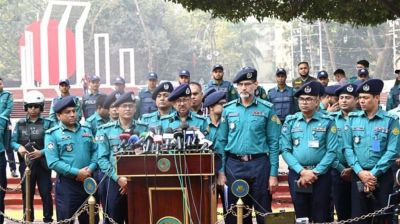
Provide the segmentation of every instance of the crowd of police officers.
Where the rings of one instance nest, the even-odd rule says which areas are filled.
[[[8,132],[13,101],[11,93],[3,89],[3,82],[0,78],[0,184],[3,189],[7,188],[5,151],[9,148],[18,152],[20,176],[24,173],[26,159],[32,171],[31,186],[22,185],[23,190],[29,186],[34,193],[37,184],[43,204],[43,222],[52,222],[53,210],[51,170],[56,172],[55,197],[57,221],[71,218],[88,197],[84,190],[82,182],[89,177],[93,177],[100,182],[98,196],[104,211],[119,224],[127,221],[127,178],[116,174],[116,163],[115,154],[121,145],[120,134],[132,129],[139,133],[148,131],[152,127],[159,127],[163,131],[177,129],[182,123],[201,131],[213,144],[216,160],[217,193],[221,199],[225,213],[238,200],[229,189],[236,179],[243,179],[249,184],[250,192],[243,200],[246,205],[257,210],[257,223],[265,223],[261,214],[271,212],[271,199],[278,186],[279,154],[283,157],[289,168],[288,181],[291,196],[297,218],[306,217],[312,222],[329,222],[334,220],[334,210],[339,221],[363,215],[387,206],[388,197],[394,190],[394,174],[399,164],[399,122],[397,116],[400,94],[400,71],[396,70],[396,82],[389,95],[386,109],[392,109],[393,113],[384,111],[380,105],[380,96],[384,84],[382,80],[370,78],[368,70],[369,64],[365,59],[357,63],[357,77],[347,78],[342,68],[333,72],[338,85],[328,85],[329,77],[327,71],[319,71],[316,78],[310,76],[308,62],[298,63],[299,77],[293,80],[292,87],[286,84],[287,75],[285,69],[279,68],[276,72],[276,86],[267,91],[257,83],[258,71],[251,67],[243,67],[237,74],[232,83],[223,79],[225,70],[221,64],[213,66],[210,80],[205,86],[190,80],[190,71],[181,69],[178,76],[179,85],[174,87],[171,82],[158,83],[158,75],[152,71],[147,75],[148,85],[135,96],[133,92],[125,92],[125,80],[119,77],[114,80],[115,91],[108,95],[99,92],[100,78],[96,76],[90,77],[89,90],[81,99],[70,95],[70,80],[59,80],[59,95],[52,100],[49,117],[42,117],[45,99],[39,91],[29,91],[24,98],[25,117],[17,122],[11,136]],[[376,216],[373,220],[392,221],[389,210],[386,215]],[[0,211],[4,212],[5,190],[0,192]],[[225,219],[225,223],[236,223],[236,217],[230,212]],[[82,213],[79,217],[80,223],[88,223],[87,213]],[[30,217],[33,219],[33,193],[30,200],[32,209]],[[251,216],[247,216],[243,223],[252,223]],[[371,223],[371,219],[366,219],[355,223]],[[0,215],[0,224],[5,220]]]

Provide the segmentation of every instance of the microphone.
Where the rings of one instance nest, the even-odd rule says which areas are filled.
[[[154,128],[150,128],[150,129],[145,138],[145,147],[144,152],[149,152],[151,144],[153,144]]]
[[[180,145],[184,147],[179,149],[184,150],[186,149],[186,143],[185,138],[184,138],[186,134],[185,135],[187,128],[188,130],[189,126],[187,122],[188,121],[185,121],[181,122],[181,123],[178,129],[180,129],[182,132],[183,144],[181,143],[182,144]],[[179,141],[178,144],[179,146]]]
[[[165,145],[166,149],[170,149],[169,148],[171,144],[171,142],[174,138],[172,127],[171,129],[170,127],[166,129],[162,136],[162,137],[165,141]]]
[[[124,148],[126,147],[126,143],[127,143],[130,137],[130,133],[124,132],[122,132],[119,136],[120,141],[121,141],[119,145],[118,146],[118,151],[119,151]]]
[[[202,142],[202,148],[201,146],[200,151],[201,151],[208,149],[211,145],[212,147],[213,142],[207,139],[203,139]]]
[[[155,146],[155,150],[157,153],[160,149],[160,147],[163,143],[163,137],[161,133],[161,127],[159,126],[157,126],[153,129],[155,129],[154,142]]]
[[[183,149],[182,146],[182,139],[184,136],[182,132],[183,131],[178,128],[173,135],[174,137],[174,139],[176,139],[177,148],[178,150],[182,150]]]
[[[192,127],[189,127],[185,133],[185,141],[187,145],[188,148],[192,146],[194,143],[195,137],[195,133]]]

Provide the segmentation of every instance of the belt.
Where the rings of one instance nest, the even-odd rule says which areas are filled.
[[[230,153],[228,156],[233,159],[244,162],[250,161],[256,159],[263,157],[266,157],[267,155],[266,153],[254,154],[247,154],[243,155],[233,154]]]
[[[303,166],[304,169],[311,170],[315,168],[317,166]]]

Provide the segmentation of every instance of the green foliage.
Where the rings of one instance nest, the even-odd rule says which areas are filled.
[[[250,17],[255,17],[259,22],[266,18],[275,18],[286,21],[290,21],[296,18],[300,18],[310,22],[318,20],[339,22],[340,23],[348,23],[354,25],[376,25],[384,22],[388,20],[399,18],[400,14],[400,1],[394,0],[322,0],[254,0],[250,1],[236,0],[220,0],[216,1],[208,0],[168,0],[182,5],[187,9],[191,11],[198,9],[206,12],[210,12],[214,18],[224,18],[233,22],[243,21]]]

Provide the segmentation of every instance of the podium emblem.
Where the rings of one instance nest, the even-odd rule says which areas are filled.
[[[166,216],[164,217],[159,220],[158,220],[156,224],[182,224],[182,222],[180,222],[177,218],[170,216]]]
[[[85,179],[83,185],[84,183],[84,189],[87,194],[91,195],[95,193],[96,192],[97,184],[95,180],[93,180],[95,179],[90,177]]]
[[[245,197],[249,192],[249,187],[248,183],[245,180],[239,179],[235,181],[234,181],[232,185],[231,190],[234,195],[239,198]]]
[[[171,166],[171,161],[170,163],[169,159],[165,158],[162,158],[158,160],[157,164],[157,168],[162,172],[167,172],[169,171]]]

